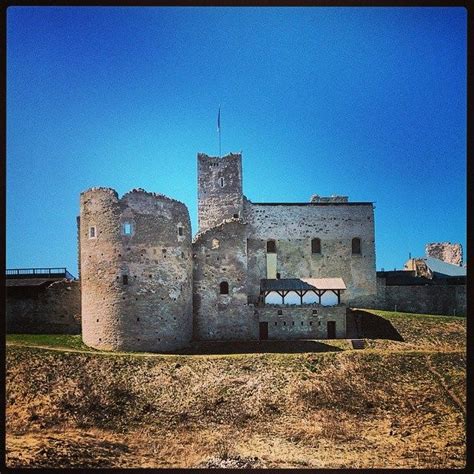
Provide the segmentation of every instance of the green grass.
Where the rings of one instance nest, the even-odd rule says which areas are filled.
[[[465,319],[465,316],[457,315],[459,316],[440,315],[422,314],[403,312],[399,312],[382,310],[370,309],[366,309],[360,308],[361,310],[373,313],[388,319],[395,318],[402,318],[409,319],[422,320],[428,322],[437,322],[441,321],[446,322],[453,322]]]
[[[87,346],[82,342],[81,335],[66,335],[58,334],[60,335],[40,334],[8,334],[6,337],[6,342],[17,345],[32,346],[44,346],[54,348],[61,348],[77,350],[89,350],[93,351],[96,350]]]
[[[453,349],[461,349],[465,347],[465,332],[466,318],[457,316],[430,315],[378,310],[363,310],[388,320],[403,338],[403,342],[377,339],[368,339],[366,349],[375,349],[388,350],[395,349],[408,351],[441,349],[442,344],[448,345]],[[241,350],[236,350],[232,354],[232,342],[227,344],[230,353],[217,353],[201,351],[188,355],[182,354],[157,354],[142,352],[117,352],[99,351],[88,346],[83,343],[80,335],[17,334],[8,334],[6,338],[7,344],[34,347],[43,347],[57,350],[60,349],[93,352],[115,355],[143,356],[150,355],[168,357],[174,356],[179,357],[208,357],[213,358],[246,356]],[[324,344],[328,344],[338,351],[353,351],[349,340],[340,339],[338,340],[320,340]],[[283,356],[294,352],[284,350],[279,354]],[[250,349],[250,353],[257,353]],[[263,352],[268,355],[272,352]],[[276,352],[273,356],[277,356]]]

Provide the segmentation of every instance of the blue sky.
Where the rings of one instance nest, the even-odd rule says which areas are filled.
[[[197,230],[196,153],[218,154],[217,111],[221,103],[222,153],[243,151],[244,193],[253,202],[307,202],[312,194],[347,194],[351,201],[375,201],[377,269],[401,268],[408,255],[423,256],[425,243],[443,241],[466,243],[466,10],[462,8],[261,8],[10,7],[7,12],[7,268],[65,266],[77,276],[76,218],[80,192],[92,186],[112,186],[121,195],[134,187],[162,193],[188,204],[194,234]]]

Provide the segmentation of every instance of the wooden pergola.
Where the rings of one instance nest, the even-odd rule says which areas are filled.
[[[341,291],[346,290],[346,286],[342,278],[304,278],[296,279],[262,279],[260,283],[260,295],[266,298],[269,294],[274,292],[281,296],[282,300],[282,304],[285,304],[285,297],[291,292],[296,293],[300,298],[301,305],[303,302],[303,297],[309,292],[314,293],[318,298],[319,304],[321,304],[321,299],[324,294],[329,291],[335,294],[340,305]]]

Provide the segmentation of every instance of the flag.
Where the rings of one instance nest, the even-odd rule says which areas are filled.
[[[217,122],[217,131],[220,132],[220,105],[219,108]]]

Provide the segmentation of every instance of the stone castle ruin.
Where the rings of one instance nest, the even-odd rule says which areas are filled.
[[[425,252],[426,256],[438,259],[447,263],[459,266],[463,265],[463,261],[462,246],[458,243],[443,242],[441,243],[431,243],[427,244],[425,248]]]
[[[114,190],[107,188],[92,188],[82,193],[78,220],[83,340],[88,345],[100,349],[134,351],[171,351],[186,346],[193,340],[308,339],[346,337],[346,305],[372,305],[377,293],[376,282],[374,228],[374,208],[372,202],[349,202],[346,196],[321,197],[314,194],[307,203],[253,203],[243,195],[241,154],[230,154],[221,158],[198,154],[198,232],[192,241],[189,213],[184,204],[165,196],[136,189],[120,198]]]

